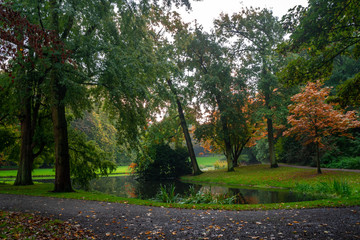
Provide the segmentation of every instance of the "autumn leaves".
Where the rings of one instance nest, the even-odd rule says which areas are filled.
[[[335,134],[352,137],[347,132],[348,129],[353,128],[360,127],[360,121],[357,120],[356,111],[349,111],[345,113],[338,109],[337,110],[335,104],[326,102],[330,92],[330,87],[323,87],[321,81],[309,82],[302,91],[291,98],[293,102],[289,107],[289,113],[288,122],[292,127],[283,133],[285,136],[289,136],[293,135],[305,145],[310,144],[315,144],[317,151],[317,157],[316,155],[318,172],[321,173],[320,166],[320,149],[325,148],[324,139],[328,136]]]

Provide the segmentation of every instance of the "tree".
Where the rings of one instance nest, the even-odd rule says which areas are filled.
[[[330,91],[329,87],[321,88],[322,84],[319,80],[315,83],[309,82],[302,91],[292,97],[293,104],[289,106],[290,113],[291,115],[287,118],[292,127],[283,134],[287,136],[292,135],[296,135],[298,139],[303,139],[303,145],[312,144],[316,145],[316,155],[317,173],[321,174],[320,163],[320,151],[324,146],[323,142],[326,137],[337,134],[348,136],[347,129],[360,127],[360,121],[359,121],[355,111],[349,111],[344,114],[339,110],[334,109],[334,105],[325,102]]]
[[[248,79],[248,85],[251,86],[255,80],[256,86],[255,92],[259,93],[264,100],[264,106],[258,110],[261,114],[260,119],[265,117],[267,125],[267,136],[269,148],[270,167],[278,167],[275,155],[274,121],[276,116],[275,107],[279,113],[283,101],[279,101],[278,95],[276,91],[281,87],[276,76],[276,74],[283,61],[281,57],[275,52],[276,46],[283,41],[284,32],[280,23],[277,18],[273,16],[271,11],[264,9],[260,10],[251,8],[249,9],[245,8],[239,13],[235,13],[230,17],[226,14],[221,16],[215,22],[217,34],[226,39],[233,39],[232,44],[232,53],[239,63],[239,72],[243,77]]]
[[[204,117],[204,114],[199,112],[200,117],[205,122],[196,127],[195,134],[199,140],[205,141],[209,138],[216,136],[218,146],[220,146],[227,159],[228,167],[228,171],[234,171],[234,164],[239,156],[251,133],[248,127],[247,120],[243,111],[247,95],[243,80],[235,71],[231,56],[228,55],[228,49],[220,45],[215,36],[202,32],[201,28],[196,28],[187,47],[187,59],[188,68],[195,74],[188,76],[188,80],[194,82],[197,93],[198,105],[198,109],[201,109],[200,105],[205,108],[207,117]]]
[[[169,78],[167,81],[170,89],[175,98],[176,103],[180,120],[180,124],[182,128],[187,147],[190,159],[191,159],[192,167],[193,171],[193,175],[198,175],[202,173],[198,165],[195,154],[191,138],[189,132],[184,113],[182,105],[176,90],[172,84],[171,80]]]
[[[289,52],[296,53],[285,69],[281,71],[281,78],[289,84],[294,84],[329,77],[333,71],[334,61],[341,56],[346,56],[358,60],[360,56],[360,37],[358,33],[358,22],[360,21],[359,8],[360,6],[358,0],[310,0],[307,8],[299,6],[292,9],[283,18],[283,25],[291,34],[289,42],[281,48],[283,53]],[[360,94],[358,86],[360,85],[360,75],[358,70],[356,73],[348,77],[338,88],[335,102],[339,103],[344,107],[349,105],[356,106],[360,106]]]
[[[21,126],[21,142],[19,168],[15,182],[15,185],[28,185],[33,184],[31,173],[33,166],[34,159],[40,155],[46,145],[45,138],[38,136],[37,131],[46,117],[47,112],[43,110],[44,102],[44,92],[42,88],[46,74],[50,70],[46,65],[49,49],[58,49],[65,59],[66,54],[62,47],[62,42],[58,41],[52,32],[44,29],[37,25],[30,22],[18,12],[13,10],[10,5],[4,2],[0,2],[1,39],[0,40],[2,44],[0,61],[2,69],[7,72],[9,78],[2,78],[8,81],[3,84],[12,95],[6,96],[7,115],[17,115]]]

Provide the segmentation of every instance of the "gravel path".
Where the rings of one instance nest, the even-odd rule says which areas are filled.
[[[360,207],[342,208],[331,208],[287,210],[251,211],[220,211],[176,209],[103,202],[16,195],[0,194],[0,209],[9,211],[32,212],[71,222],[87,229],[91,229],[98,235],[98,239],[222,239],[351,239],[360,239]]]

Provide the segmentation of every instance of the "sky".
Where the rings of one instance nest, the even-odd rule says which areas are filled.
[[[218,18],[221,12],[231,14],[235,12],[239,12],[243,7],[254,7],[267,8],[272,10],[274,15],[280,18],[287,13],[288,9],[289,9],[297,5],[307,6],[307,0],[202,0],[204,1],[198,2],[191,1],[192,10],[189,14],[183,9],[179,9],[176,11],[180,12],[182,17],[185,22],[190,22],[195,20],[203,26],[204,30],[208,31],[212,28],[214,19]]]

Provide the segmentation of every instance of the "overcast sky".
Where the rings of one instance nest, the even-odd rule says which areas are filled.
[[[189,22],[196,20],[205,28],[203,29],[207,31],[211,29],[213,25],[213,20],[217,18],[221,12],[231,14],[235,12],[239,12],[243,7],[254,7],[267,8],[272,10],[275,16],[280,18],[287,13],[287,10],[297,5],[307,6],[307,0],[204,0],[200,2],[191,1],[192,6],[192,10],[189,14],[183,9],[177,9],[181,14],[184,21]]]

